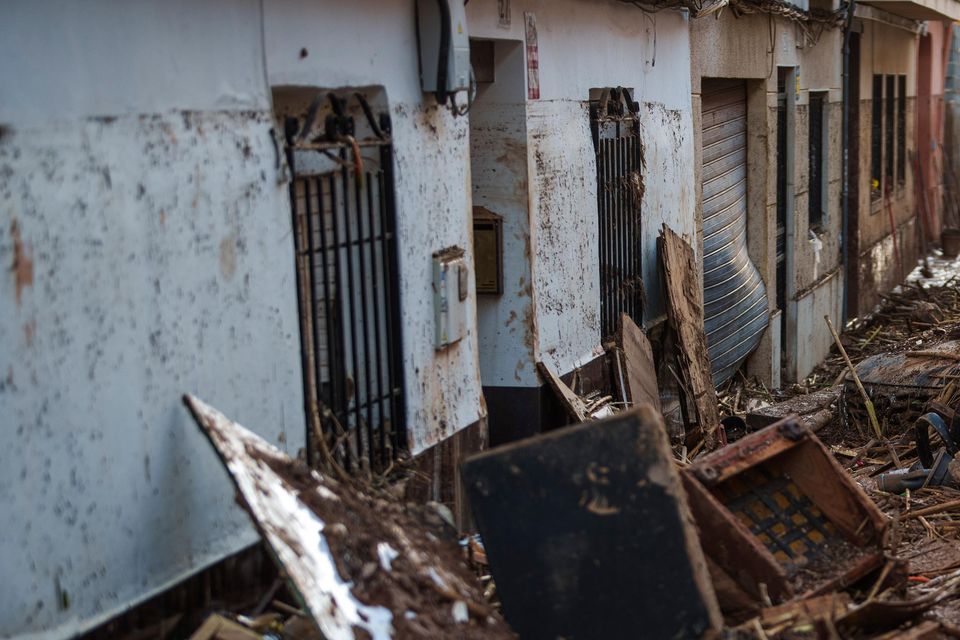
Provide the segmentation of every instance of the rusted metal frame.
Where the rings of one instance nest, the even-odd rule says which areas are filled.
[[[381,343],[380,334],[381,326],[380,319],[383,314],[378,313],[373,314],[374,351],[376,358],[375,374],[378,417],[377,423],[381,466],[389,465],[390,461],[386,450],[385,431],[386,427],[385,414],[383,407],[383,375]],[[374,214],[375,202],[379,203],[379,197],[375,200],[373,194],[373,175],[369,175],[366,182],[367,200],[368,228],[370,235],[370,290],[373,308],[377,310],[380,297],[380,287],[377,264],[377,251],[378,239]],[[368,396],[371,408],[374,399]],[[389,327],[384,327],[385,331],[389,331]]]
[[[363,404],[359,403],[361,387],[358,380],[355,381],[355,390],[358,410],[365,407],[367,416],[365,428],[367,436],[367,453],[370,467],[374,469],[377,465],[373,438],[371,386],[370,377],[370,363],[371,357],[368,334],[370,321],[367,304],[367,283],[364,253],[364,246],[368,242],[364,239],[363,228],[363,186],[355,176],[354,183],[355,210],[357,226],[357,248],[360,286],[358,291],[360,298],[362,320],[360,329],[362,333],[363,347],[363,366],[365,398]],[[369,182],[370,173],[363,173],[364,182]],[[358,362],[355,366],[359,378],[360,366]],[[356,295],[351,291],[351,297]]]
[[[751,596],[759,599],[762,595],[760,584],[766,585],[767,593],[773,600],[778,601],[792,597],[793,590],[788,581],[784,567],[777,561],[766,547],[714,496],[687,470],[683,470],[681,476],[690,509],[701,533],[700,541],[707,556],[734,579],[741,587],[747,589]]]
[[[387,332],[387,338],[390,343],[387,349],[390,361],[391,427],[394,455],[406,447],[405,404],[405,382],[402,369],[402,344],[403,340],[401,310],[399,304],[401,293],[396,245],[396,206],[392,189],[393,181],[393,159],[392,146],[381,147],[381,197],[383,201],[381,216],[385,270],[388,279],[387,302],[389,320],[392,330]]]
[[[356,432],[356,455],[361,464],[364,457],[362,437],[361,432],[362,418],[359,397],[359,385],[358,376],[360,368],[357,347],[357,315],[354,297],[355,287],[353,258],[351,249],[352,237],[350,229],[350,179],[349,172],[344,167],[341,171],[341,181],[343,193],[343,222],[344,236],[347,247],[345,251],[348,289],[342,299],[349,299],[348,306],[349,312],[350,334],[351,373],[353,374],[353,410]],[[346,148],[341,146],[340,153],[341,159],[346,159]],[[349,402],[344,408],[349,416]],[[367,465],[369,469],[370,462],[368,457]],[[349,430],[349,419],[347,426]]]

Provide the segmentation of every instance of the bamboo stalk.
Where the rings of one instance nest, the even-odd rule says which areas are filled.
[[[874,406],[871,400],[866,392],[852,363],[849,358],[831,321],[829,315],[825,315],[824,318],[838,348],[859,392],[864,400],[866,409],[876,436],[881,441],[883,438],[877,418]],[[899,466],[899,461],[896,465]]]

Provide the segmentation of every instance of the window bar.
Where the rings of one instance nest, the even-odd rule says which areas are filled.
[[[337,172],[329,174],[329,189],[331,205],[331,221],[333,240],[331,244],[325,247],[325,251],[332,250],[334,270],[334,281],[336,300],[332,300],[331,304],[335,311],[336,326],[339,330],[343,326],[342,309],[344,300],[340,254],[339,208],[337,194]],[[328,345],[337,345],[337,358],[330,358],[331,365],[336,362],[337,368],[330,367],[331,381],[346,373],[346,352],[341,353],[342,340],[345,336],[343,331],[328,334]],[[344,384],[339,384],[339,400],[338,405],[334,413],[345,433],[349,433],[349,400],[347,396],[347,386],[344,379]],[[344,443],[344,447],[347,452],[345,458],[349,471],[352,467],[353,456],[350,450],[349,436]],[[333,325],[334,318],[332,315],[328,322],[328,326]],[[340,173],[345,178],[347,169],[342,169]],[[341,151],[341,159],[345,159],[345,152]],[[336,335],[340,340],[333,339]]]
[[[359,274],[360,286],[357,292],[360,296],[362,323],[358,329],[362,332],[363,350],[363,365],[365,398],[362,406],[358,401],[358,416],[360,407],[366,409],[366,421],[365,429],[367,440],[367,452],[370,468],[375,468],[377,464],[373,435],[370,369],[370,363],[371,355],[369,345],[369,317],[367,301],[367,294],[368,284],[366,276],[365,257],[365,247],[368,241],[364,238],[363,227],[363,186],[355,174],[354,181],[355,210],[357,226],[357,259],[359,267]],[[357,379],[355,386],[356,397],[359,402],[361,385]],[[369,171],[362,174],[365,183],[369,181]],[[360,364],[356,362],[355,367],[359,379]]]
[[[316,286],[315,282],[316,270],[313,242],[313,213],[311,203],[311,193],[310,186],[313,181],[308,179],[303,181],[305,202],[305,215],[307,230],[305,242],[308,267],[308,272],[306,292],[308,296],[307,304],[310,315],[310,327],[313,345],[313,358],[314,393],[318,402],[321,397],[322,375],[322,365],[316,348],[320,344],[319,325],[315,313],[316,307]],[[311,407],[311,411],[318,409]],[[318,195],[318,208],[319,206],[319,193]]]
[[[341,148],[340,157],[343,162],[341,172],[343,203],[342,211],[343,218],[345,265],[347,276],[347,288],[342,298],[345,302],[349,310],[349,323],[351,363],[350,372],[353,381],[352,390],[354,420],[355,418],[356,453],[361,469],[364,456],[361,429],[362,416],[360,412],[358,371],[357,330],[357,314],[354,301],[355,284],[354,279],[354,269],[352,257],[352,241],[350,213],[350,173],[352,169],[352,163],[348,161],[346,148]],[[345,409],[349,415],[349,400]]]
[[[380,458],[381,468],[386,468],[390,461],[387,456],[385,431],[386,425],[384,407],[382,348],[380,336],[381,326],[380,319],[383,314],[375,313],[373,330],[374,338],[376,398],[378,415],[377,421]],[[379,186],[379,179],[380,171],[368,175],[366,186],[369,239],[372,309],[379,309],[380,285],[378,274],[377,255],[377,228],[374,215],[375,203],[379,203],[379,197],[375,200],[373,193],[373,183],[376,178]],[[369,398],[371,412],[373,405],[373,399]],[[383,212],[381,208],[378,217],[382,219]],[[384,327],[385,331],[389,331],[389,327]],[[382,224],[380,231],[382,236]]]
[[[383,200],[382,217],[384,231],[382,240],[384,249],[385,273],[388,279],[389,287],[385,299],[387,303],[389,321],[393,327],[402,327],[398,299],[400,294],[399,275],[396,270],[397,260],[393,246],[396,233],[395,228],[393,193],[386,186],[392,184],[392,149],[384,146],[381,153],[381,165],[383,169],[381,176],[381,196]],[[388,348],[390,372],[389,376],[390,384],[391,427],[394,452],[399,451],[405,443],[404,410],[402,380],[400,373],[402,362],[400,354],[402,334],[388,331],[387,337],[389,342]]]

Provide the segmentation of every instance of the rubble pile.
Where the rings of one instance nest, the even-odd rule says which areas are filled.
[[[379,640],[390,638],[514,638],[497,611],[485,603],[482,587],[465,564],[454,532],[445,532],[421,512],[423,508],[405,504],[387,494],[374,492],[372,488],[324,476],[288,456],[193,396],[185,396],[185,402],[203,432],[207,435],[235,483],[240,504],[246,509],[280,567],[303,612],[325,639],[367,638]],[[214,633],[211,638],[235,636]]]
[[[259,617],[213,615],[195,636],[198,640],[228,637],[427,638],[546,638],[643,637],[813,638],[960,638],[960,441],[960,277],[960,265],[936,260],[892,293],[870,318],[850,322],[829,359],[802,383],[778,393],[739,374],[715,393],[704,347],[702,310],[689,295],[692,274],[686,241],[666,229],[662,238],[669,296],[667,333],[656,363],[646,333],[624,315],[617,342],[608,346],[610,388],[583,392],[576,376],[565,383],[546,362],[538,365],[572,425],[475,455],[462,465],[461,474],[479,532],[460,537],[428,508],[405,505],[388,491],[360,485],[338,473],[319,473],[291,460],[195,398],[185,400],[234,479],[240,498],[275,557],[297,606],[274,602]],[[664,420],[661,404],[666,384],[677,386],[680,437]]]

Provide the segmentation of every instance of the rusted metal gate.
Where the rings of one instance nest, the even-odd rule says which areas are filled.
[[[747,247],[747,114],[745,83],[735,80],[705,80],[702,84],[702,130],[703,164],[702,168],[703,262],[704,306],[708,353],[715,384],[719,385],[731,376],[755,347],[768,323],[766,291],[758,270],[749,258]]]
[[[591,124],[596,153],[598,194],[601,334],[603,338],[611,337],[618,331],[620,313],[626,313],[638,324],[642,322],[641,215],[643,153],[639,134],[638,107],[627,89],[617,87],[603,89],[598,100],[591,100]]]
[[[388,115],[382,113],[377,121],[365,99],[357,94],[345,99],[329,93],[325,98],[330,104],[319,136],[298,133],[304,125],[292,118],[287,121],[288,160],[293,176],[290,189],[294,221],[304,378],[308,425],[319,423],[328,448],[347,469],[384,469],[405,446],[402,361],[392,159],[393,152]],[[367,137],[356,139],[355,112],[363,113],[363,128],[373,133]],[[315,101],[306,122],[316,120],[320,105]],[[351,110],[349,100],[358,101]]]

